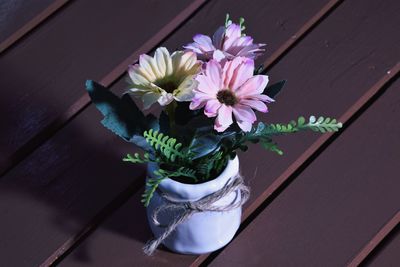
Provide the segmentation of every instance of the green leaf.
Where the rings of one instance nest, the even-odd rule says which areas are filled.
[[[158,120],[152,115],[144,116],[135,103],[130,97],[129,95],[125,94],[120,98],[103,86],[89,79],[86,83],[86,89],[96,107],[104,116],[103,120],[101,122],[104,126],[127,141],[133,142],[139,146],[143,145],[143,142],[136,142],[142,139],[134,137],[141,136],[141,134],[146,130],[153,128],[158,129]]]
[[[191,159],[194,160],[202,157],[215,151],[220,147],[221,143],[221,136],[216,135],[212,133],[202,135],[194,137],[189,147],[188,153],[191,155]]]
[[[301,116],[301,117],[298,118],[297,122],[297,126],[300,127],[304,125],[305,123],[305,118]]]
[[[254,71],[254,75],[258,75],[263,73],[264,69],[264,65],[262,64],[258,66]]]
[[[262,142],[261,140],[261,145],[266,149],[276,153],[279,155],[283,155],[283,151],[279,149],[276,143],[272,142],[272,140],[263,140]]]
[[[284,86],[286,82],[286,80],[281,80],[283,81],[280,81],[271,85],[267,86],[265,90],[264,89],[264,94],[265,94],[272,98],[275,98],[282,89]]]

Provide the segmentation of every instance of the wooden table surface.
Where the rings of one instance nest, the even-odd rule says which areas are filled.
[[[400,2],[396,0],[268,0],[237,1],[233,0],[176,0],[170,1],[96,0],[5,0],[0,3],[0,266],[11,267],[60,265],[67,266],[400,266],[400,157]],[[319,135],[309,133],[280,137],[278,141],[286,154],[281,157],[254,146],[240,156],[242,172],[252,189],[251,199],[245,204],[242,224],[233,241],[223,249],[207,255],[193,256],[175,254],[161,248],[151,257],[145,256],[141,249],[151,235],[140,199],[144,186],[145,167],[122,164],[121,157],[136,150],[109,132],[99,123],[101,116],[91,103],[84,89],[85,79],[97,80],[118,94],[125,90],[125,71],[128,65],[136,62],[141,53],[151,53],[159,45],[174,50],[189,42],[195,33],[211,34],[224,20],[226,12],[234,18],[245,17],[248,34],[257,41],[267,43],[266,53],[256,61],[265,65],[271,82],[287,79],[287,85],[267,114],[258,117],[265,122],[286,122],[299,115],[308,116],[314,114],[339,118],[344,124],[343,130],[333,134]]]

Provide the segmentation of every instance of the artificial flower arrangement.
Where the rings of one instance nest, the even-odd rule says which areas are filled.
[[[99,84],[88,80],[86,86],[93,102],[104,116],[103,125],[127,141],[131,142],[144,151],[142,155],[136,153],[132,155],[128,154],[123,160],[127,162],[148,164],[148,175],[142,201],[147,208],[150,226],[156,237],[145,246],[145,252],[151,255],[161,242],[172,250],[180,253],[199,254],[213,251],[227,244],[231,239],[240,225],[241,206],[247,200],[249,191],[239,173],[237,151],[246,151],[248,143],[258,143],[266,149],[281,155],[283,154],[271,137],[278,135],[294,133],[305,130],[324,133],[338,130],[343,125],[335,119],[311,116],[307,121],[303,116],[286,124],[267,124],[263,122],[256,123],[256,111],[264,113],[268,112],[267,104],[274,102],[274,98],[284,85],[283,81],[268,86],[268,76],[264,75],[262,67],[256,69],[254,59],[264,51],[264,44],[255,43],[251,37],[244,34],[244,18],[240,19],[239,24],[232,23],[227,14],[224,26],[219,27],[212,37],[200,34],[194,36],[194,42],[184,46],[184,50],[171,53],[164,47],[157,48],[153,57],[144,54],[139,57],[139,63],[128,67],[129,87],[126,94],[120,98]],[[146,115],[141,111],[129,95],[133,95],[143,101],[143,111],[155,105],[163,107],[158,117],[150,113]]]

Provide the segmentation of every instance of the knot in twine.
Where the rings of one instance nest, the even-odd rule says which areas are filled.
[[[160,194],[161,198],[167,203],[156,208],[152,214],[151,219],[156,226],[165,228],[165,230],[158,238],[148,241],[143,248],[144,253],[151,256],[157,248],[176,228],[180,224],[184,222],[192,216],[193,214],[201,212],[220,212],[233,210],[243,205],[248,200],[250,193],[249,187],[244,184],[243,177],[239,174],[229,180],[224,187],[217,191],[198,200],[194,201],[183,202],[165,193]],[[169,210],[183,210],[183,213],[180,214],[172,221],[167,225],[161,225],[158,218],[160,212],[168,211]],[[215,206],[214,203],[233,192],[240,193],[240,201],[237,201],[238,196],[230,203],[223,206]]]

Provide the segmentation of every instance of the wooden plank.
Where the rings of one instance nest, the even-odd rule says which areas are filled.
[[[374,251],[372,257],[363,263],[365,266],[388,267],[397,266],[400,261],[400,228],[398,225],[392,235],[386,240],[384,242],[381,247]]]
[[[394,126],[400,118],[400,79],[370,107],[339,136],[336,141],[307,167],[260,215],[212,262],[211,266],[218,266],[222,263],[232,266],[242,266],[245,262],[253,266],[264,264],[275,266],[344,266],[399,210],[400,197],[398,190],[400,183],[397,172],[400,153],[398,149],[400,128]]]
[[[119,159],[128,152],[132,152],[132,148],[102,128],[99,122],[101,116],[90,106],[66,126],[19,165],[4,176],[0,183],[0,214],[8,214],[6,219],[1,223],[0,234],[3,238],[0,243],[7,244],[7,250],[3,250],[4,256],[17,250],[25,252],[17,257],[9,259],[4,264],[15,265],[29,259],[36,263],[45,256],[49,256],[51,249],[60,248],[43,263],[47,264],[55,261],[88,231],[97,225],[96,220],[86,225],[99,211],[121,193],[126,199],[140,188],[126,192],[127,187],[135,188],[135,184],[143,169],[121,164]],[[323,1],[309,1],[305,8],[303,4],[290,1],[270,1],[253,19],[262,23],[258,28],[259,40],[267,39],[269,35],[276,37],[269,42],[270,50],[269,54],[273,52],[272,48],[278,49],[281,44],[285,43],[298,28],[303,23],[323,6]],[[240,13],[245,4],[233,1],[213,2],[211,7],[207,5],[181,29],[170,39],[164,44],[170,48],[179,47],[187,41],[197,32],[208,32],[205,28],[210,26],[205,21],[213,21],[214,26],[208,31],[212,32],[223,20],[226,6],[230,6],[229,12],[235,15]],[[287,21],[284,29],[276,23],[290,6],[297,7],[287,14]],[[252,3],[253,11],[249,8],[243,16],[250,16],[263,2]],[[126,88],[122,78],[112,89],[121,92]],[[36,233],[27,240],[26,233]],[[36,218],[29,224],[24,223],[30,218]],[[270,11],[272,16],[265,16],[266,9]],[[106,208],[106,213],[110,212],[113,208]],[[184,257],[186,262],[190,263],[190,258]],[[113,174],[119,178],[110,179]],[[113,231],[119,232],[116,226]],[[141,230],[149,237],[148,232]],[[303,7],[300,12],[295,10]],[[142,256],[141,250],[136,251]],[[263,25],[270,25],[267,29]]]
[[[3,114],[10,114],[1,118],[0,145],[0,174],[24,158],[69,120],[83,107],[89,103],[88,99],[81,99],[84,94],[83,85],[88,77],[99,80],[103,77],[110,79],[109,71],[117,66],[117,70],[112,71],[112,75],[121,75],[119,63],[125,62],[124,69],[128,63],[124,60],[129,59],[131,63],[135,60],[134,55],[150,50],[173,30],[205,0],[198,0],[192,3],[182,0],[177,0],[174,5],[164,2],[153,1],[144,3],[138,3],[127,0],[123,0],[116,5],[111,1],[102,0],[100,1],[79,1],[71,3],[49,22],[1,56],[0,69],[2,76],[0,80],[0,102]]]
[[[400,208],[399,210],[394,217],[389,220],[376,234],[358,253],[351,261],[348,265],[350,267],[354,267],[358,266],[365,261],[370,256],[375,253],[378,253],[379,248],[377,247],[383,245],[384,239],[388,237],[394,230],[395,227],[400,224]]]
[[[39,1],[9,0],[0,2],[0,54],[48,18],[63,7],[70,0],[43,0]]]
[[[276,79],[289,78],[289,84],[264,120],[272,121],[291,120],[294,114],[307,114],[316,109],[323,115],[330,115],[349,119],[397,73],[399,64],[387,75],[387,71],[395,64],[398,57],[395,45],[399,40],[387,33],[394,32],[398,24],[395,14],[396,6],[394,2],[364,4],[360,1],[354,1],[341,6],[274,67],[269,74]],[[65,266],[79,266],[83,257],[91,258],[89,265],[93,265],[118,261],[122,265],[135,262],[161,265],[176,264],[188,264],[192,258],[173,254],[161,250],[152,258],[141,258],[142,254],[136,255],[145,241],[144,234],[147,228],[134,229],[132,221],[128,220],[126,231],[130,235],[122,236],[109,230],[107,225],[122,225],[121,218],[132,210],[128,210],[140,197],[136,195],[122,208],[84,242],[65,261]],[[243,173],[247,176],[254,192],[247,209],[265,193],[265,187],[269,190],[266,195],[273,192],[282,184],[274,184],[277,178],[283,183],[320,147],[327,141],[327,137],[318,138],[314,135],[299,135],[295,137],[286,136],[284,148],[287,156],[280,158],[252,146],[250,154],[251,160],[242,160]],[[378,25],[384,17],[387,22],[385,34]],[[144,211],[136,211],[138,219]],[[291,174],[284,173],[290,165]],[[202,263],[200,256],[194,265]],[[136,228],[145,223],[144,218]],[[352,25],[346,28],[342,25]],[[258,168],[257,175],[253,175]],[[319,99],[311,102],[310,99]]]

